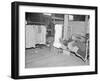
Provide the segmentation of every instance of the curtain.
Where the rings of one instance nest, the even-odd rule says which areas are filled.
[[[26,25],[26,29],[25,32],[26,30],[25,38],[26,44],[26,48],[35,47],[36,39],[36,27],[32,25]]]
[[[60,48],[62,46],[60,40],[62,37],[62,29],[63,25],[61,24],[56,24],[55,27],[55,34],[53,46],[57,48]]]
[[[27,39],[25,39],[26,43],[25,47],[26,45],[26,49],[27,48],[35,47],[35,44],[46,44],[46,26],[44,25],[26,25],[26,30],[25,28],[26,33],[25,37],[26,36],[25,38]]]

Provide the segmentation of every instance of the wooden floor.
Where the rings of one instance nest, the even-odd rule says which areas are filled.
[[[41,49],[40,48],[30,49],[26,49],[25,54],[25,68],[32,68],[47,67],[51,67],[66,66],[78,66],[85,65],[89,65],[89,62],[87,62],[81,61],[83,60],[73,54],[68,55],[70,54],[60,53],[58,54],[57,50],[53,49],[55,48],[49,48],[45,47]]]

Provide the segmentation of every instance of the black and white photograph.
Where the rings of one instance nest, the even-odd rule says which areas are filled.
[[[51,77],[62,76],[82,75],[91,74],[97,74],[97,7],[93,6],[70,5],[53,4],[43,3],[41,3],[21,2],[13,2],[12,5],[12,58],[11,62],[12,66],[12,69],[11,74],[12,78],[16,79],[33,78]]]
[[[25,15],[25,52],[25,68],[32,68],[49,67],[54,67],[65,66],[63,67],[72,66],[80,66],[89,65],[89,40],[90,42],[89,35],[89,20],[90,16],[88,15],[72,14],[68,14],[44,13],[40,13],[26,12]]]

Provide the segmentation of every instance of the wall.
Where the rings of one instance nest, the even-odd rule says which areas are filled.
[[[10,64],[11,60],[11,7],[10,5],[12,1],[15,1],[13,0],[1,0],[0,5],[0,81],[14,81],[14,80],[10,78],[10,69],[11,67],[10,68],[11,62]],[[61,77],[49,78],[33,79],[27,79],[24,81],[99,81],[100,79],[100,74],[96,75],[91,75],[77,76],[73,76]],[[66,4],[79,5],[83,5],[98,6],[99,8],[98,14],[100,14],[100,0],[20,0],[23,1],[38,2],[51,3]],[[100,63],[100,55],[99,53],[98,56],[99,60]],[[100,15],[97,17],[99,18],[98,21],[100,21]],[[98,32],[100,29],[100,22],[99,25]],[[97,67],[100,68],[100,64],[99,62],[99,66],[98,64],[99,67]],[[99,37],[99,42],[100,40],[100,36]],[[100,44],[100,43],[98,44],[99,46]],[[99,69],[99,73],[100,71],[100,69]],[[22,81],[24,80],[19,80]],[[100,31],[99,34],[100,35]],[[99,52],[100,53],[100,49]]]
[[[69,27],[70,25],[72,34],[78,34],[85,33],[85,29],[86,25],[85,27],[85,22],[73,21],[71,22],[69,22],[68,25]]]
[[[88,23],[89,23],[88,20],[87,21],[70,21],[70,20],[68,20],[68,15],[66,15],[64,16],[64,37],[63,37],[64,40],[67,40],[72,37],[71,37],[73,34],[83,34],[85,36],[86,33],[89,33],[89,29],[90,27]],[[86,19],[87,19],[87,18]]]

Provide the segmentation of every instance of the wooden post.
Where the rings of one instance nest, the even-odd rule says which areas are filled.
[[[63,40],[68,40],[68,34],[67,36],[68,28],[68,15],[64,15],[64,29],[63,36]]]

